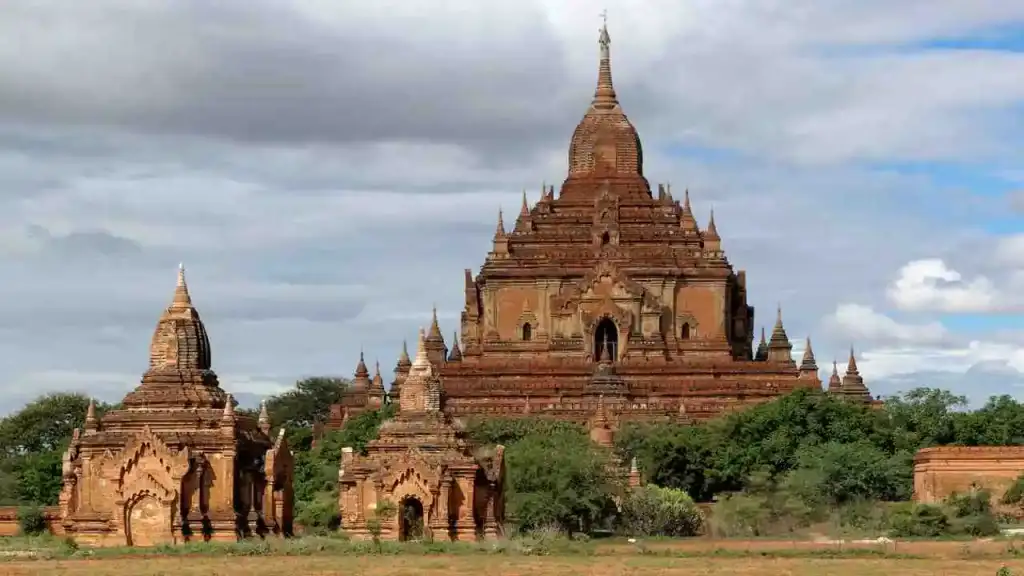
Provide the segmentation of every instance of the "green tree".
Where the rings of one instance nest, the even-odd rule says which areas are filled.
[[[918,388],[897,396],[887,399],[881,414],[891,439],[889,448],[894,451],[899,450],[915,451],[922,447],[955,443],[962,434],[958,429],[963,427],[960,420],[967,403],[966,397],[954,395],[948,391],[928,388]]]
[[[273,427],[285,426],[289,430],[310,427],[317,423],[325,423],[329,415],[331,405],[340,403],[351,383],[348,379],[329,377],[310,377],[298,381],[294,389],[270,398],[267,403],[267,407]]]
[[[0,455],[9,456],[50,451],[65,448],[75,428],[82,428],[90,399],[82,394],[72,393],[55,393],[43,396],[31,402],[19,411],[0,420]],[[97,417],[101,415],[111,407],[103,403],[97,403]]]
[[[905,452],[889,455],[867,441],[849,443],[832,442],[801,448],[797,458],[797,466],[786,478],[786,488],[810,505],[835,507],[862,500],[878,500],[895,501],[908,499],[912,490],[912,454]]]
[[[342,448],[350,446],[356,451],[365,452],[366,445],[378,436],[380,425],[394,415],[394,408],[389,405],[380,410],[363,412],[350,419],[341,430],[328,431],[313,449],[296,452],[293,486],[299,523],[308,529],[323,531],[336,529],[340,520],[338,516],[338,477]]]
[[[662,487],[684,490],[698,501],[709,501],[713,495],[708,482],[707,473],[713,447],[707,427],[667,423],[627,425],[616,435],[616,444],[623,461],[629,462],[635,457],[646,481]]]
[[[505,457],[507,465],[507,489],[506,498],[509,514],[523,530],[554,526],[571,533],[581,529],[586,530],[607,516],[613,495],[621,492],[617,477],[612,473],[610,453],[592,443],[587,436],[577,431],[565,429],[527,435],[506,447]]]

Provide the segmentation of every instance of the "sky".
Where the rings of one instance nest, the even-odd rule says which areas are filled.
[[[446,337],[458,328],[464,268],[478,269],[488,251],[499,208],[517,211],[523,189],[534,202],[544,182],[559,184],[566,176],[568,142],[595,89],[601,9],[608,9],[613,73],[620,101],[644,142],[647,179],[689,189],[697,219],[704,226],[712,206],[727,256],[746,276],[759,323],[770,323],[779,304],[792,341],[810,336],[824,376],[854,345],[862,374],[874,394],[885,396],[919,386],[943,387],[981,404],[993,393],[1024,397],[1024,165],[1024,3],[1001,0],[647,0],[482,2],[478,0],[339,2],[324,0],[148,0],[4,0],[0,13],[0,414],[50,391],[78,391],[115,401],[139,382],[155,322],[171,298],[179,261],[185,264],[192,296],[211,334],[214,367],[226,389],[250,399],[280,392],[305,375],[351,376],[361,351],[390,378],[402,343],[428,322],[434,304]]]

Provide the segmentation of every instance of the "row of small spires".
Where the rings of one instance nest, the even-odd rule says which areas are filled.
[[[96,411],[95,398],[90,398],[84,423],[84,428],[87,434],[97,430],[99,423]],[[260,401],[260,408],[257,419],[259,428],[268,434],[271,427],[271,422],[267,406],[267,402],[265,399]],[[233,395],[227,394],[225,398],[225,403],[221,420],[226,421],[234,422],[235,418],[235,401]],[[284,434],[283,426],[279,431],[279,437]]]
[[[770,360],[770,350],[781,350],[788,356],[792,348],[783,324],[781,306],[779,306],[775,323],[770,340],[766,339],[764,329],[761,330],[761,339],[753,359],[760,361]],[[840,379],[837,361],[833,361],[833,369],[828,388],[833,391],[843,390],[850,393],[867,392],[856,364],[854,347],[851,345],[845,378]],[[379,361],[376,362],[374,377],[370,378],[362,349],[355,373],[354,385],[356,389],[365,390],[373,394],[381,394],[385,392]],[[439,325],[436,306],[432,309],[432,318],[428,333],[420,330],[417,355],[425,354],[425,348],[435,348],[443,351],[447,350]],[[803,372],[817,373],[818,369],[812,346],[810,337],[807,337],[799,369]],[[403,340],[402,348],[396,368],[396,372],[405,372],[412,366],[407,345],[407,341]],[[447,356],[448,361],[457,361],[462,359],[457,332],[453,336],[452,347]]]
[[[453,336],[452,350],[447,350],[439,325],[436,306],[432,310],[431,324],[427,332],[420,330],[420,347],[425,350],[418,350],[418,357],[428,348],[446,352],[448,361],[458,361],[462,357],[456,332]],[[769,360],[772,350],[780,350],[788,354],[792,347],[789,341],[783,325],[781,305],[779,306],[775,323],[770,340],[766,340],[763,327],[761,333],[761,339],[755,354],[755,360]],[[833,372],[829,381],[829,390],[835,388],[859,393],[863,385],[856,363],[854,351],[852,345],[845,377],[841,381],[838,373],[837,362],[833,361]],[[372,393],[381,394],[385,391],[379,363],[376,362],[374,377],[370,379],[363,351],[361,351],[355,374],[355,387]],[[171,308],[192,307],[192,303],[186,282],[183,264],[179,264],[178,278]],[[814,356],[810,338],[808,336],[800,366],[801,371],[817,372],[818,368]],[[396,371],[407,371],[413,364],[408,353],[407,341],[404,340]],[[233,401],[230,396],[225,407],[225,416],[233,413]],[[95,420],[95,407],[91,400],[87,416],[87,429],[90,416]],[[267,417],[265,405],[261,405],[260,421]]]
[[[689,191],[685,188],[681,222],[684,229],[689,229],[700,232],[691,208]],[[714,208],[711,207],[708,226],[704,233],[704,237],[709,240],[721,240],[715,221]],[[497,225],[495,233],[495,239],[500,239],[506,237],[507,233],[503,218],[503,210],[499,207]],[[670,204],[674,202],[671,192],[671,185],[658,184],[659,199]],[[530,218],[531,210],[527,198],[525,188],[522,193],[522,201],[519,216],[519,220]],[[551,202],[554,198],[554,187],[543,183],[539,202]]]

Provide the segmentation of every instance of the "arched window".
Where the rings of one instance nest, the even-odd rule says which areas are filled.
[[[610,235],[607,231],[602,234],[601,240],[601,244],[602,246],[607,245],[610,243]]]
[[[528,341],[532,339],[532,329],[531,324],[527,322],[523,324],[521,332],[522,340],[524,341]]]
[[[600,321],[595,330],[594,335],[594,357],[596,361],[604,361],[615,362],[617,358],[617,346],[618,332],[615,323],[609,318],[605,318]]]
[[[681,330],[681,339],[685,340],[689,340],[691,337],[691,328],[688,322],[683,324]]]

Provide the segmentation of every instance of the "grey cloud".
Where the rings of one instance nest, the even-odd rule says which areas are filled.
[[[1017,190],[1007,194],[1010,209],[1018,213],[1024,213],[1024,190]]]

